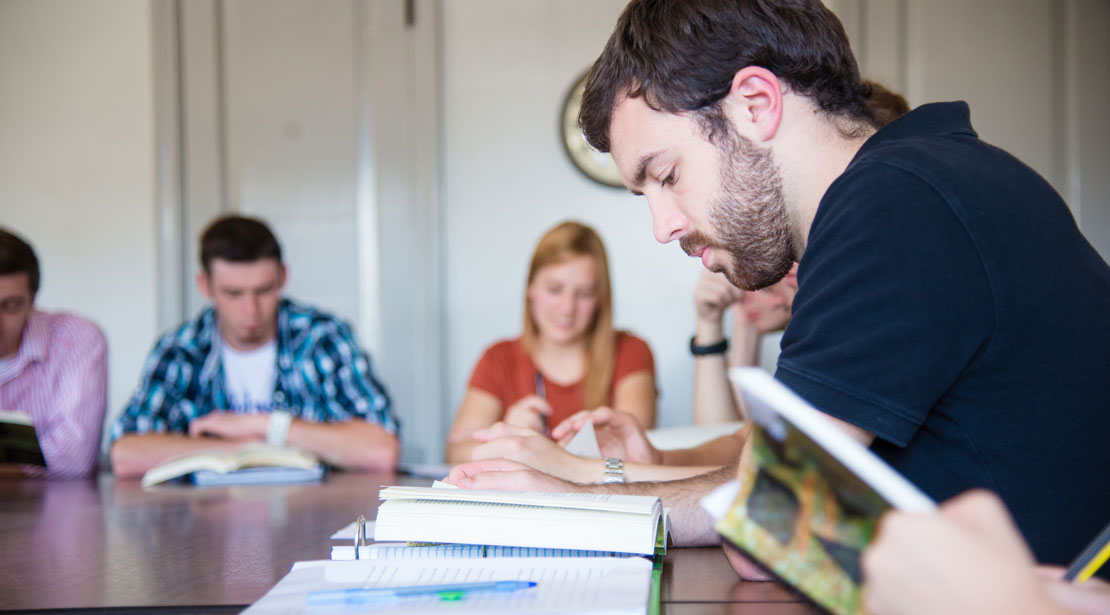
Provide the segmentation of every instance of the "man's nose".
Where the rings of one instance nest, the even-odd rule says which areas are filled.
[[[653,220],[653,232],[656,240],[661,243],[668,243],[682,237],[689,229],[689,222],[679,209],[673,203],[666,199],[649,199],[648,204]]]

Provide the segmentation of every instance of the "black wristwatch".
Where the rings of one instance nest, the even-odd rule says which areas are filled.
[[[702,346],[695,343],[696,335],[690,338],[690,350],[691,354],[697,357],[718,354],[722,354],[726,352],[728,348],[728,339],[723,339],[716,343]]]

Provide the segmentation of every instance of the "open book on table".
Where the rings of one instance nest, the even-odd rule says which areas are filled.
[[[844,433],[827,417],[759,368],[734,368],[729,377],[739,387],[754,424],[750,454],[742,461],[737,482],[729,483],[703,500],[703,505],[718,522],[716,528],[722,537],[767,571],[786,582],[819,607],[837,615],[862,614],[862,583],[859,558],[870,542],[881,514],[892,507],[919,512],[935,511],[936,503],[872,452]]]
[[[21,412],[0,410],[0,463],[13,463],[43,466],[47,465],[31,420],[28,414]]]
[[[382,488],[373,537],[378,542],[398,541],[406,543],[452,543],[452,547],[477,545],[481,552],[463,548],[453,549],[457,556],[490,555],[532,556],[555,555],[634,555],[653,556],[664,549],[666,542],[666,518],[658,497],[618,495],[495,491],[396,486]],[[422,552],[431,557],[451,557],[451,547],[439,547],[440,553]],[[388,557],[409,557],[395,550]],[[346,557],[355,557],[353,545]],[[499,547],[524,548],[508,551]],[[563,550],[546,553],[542,550]]]
[[[192,453],[169,460],[147,471],[142,478],[142,486],[149,486],[187,476],[195,485],[204,486],[288,483],[319,481],[323,478],[325,471],[323,464],[313,454],[297,449],[270,445],[263,443],[252,443],[233,451],[219,450],[209,450]]]

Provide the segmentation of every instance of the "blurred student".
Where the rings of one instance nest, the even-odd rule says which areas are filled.
[[[288,275],[278,242],[268,227],[260,220],[232,215],[216,219],[201,235],[198,287],[213,304],[196,318],[163,335],[149,355],[137,390],[111,430],[111,463],[118,477],[136,477],[172,457],[211,448],[235,449],[249,442],[264,441],[308,450],[335,467],[356,470],[392,470],[399,455],[398,424],[391,412],[390,400],[349,326],[332,316],[281,296]]]
[[[797,289],[796,263],[783,280],[769,287],[756,291],[743,291],[733,285],[719,272],[703,271],[695,288],[694,297],[697,318],[695,332],[690,344],[690,350],[694,358],[694,423],[700,425],[736,421],[743,418],[740,399],[727,377],[729,367],[757,365],[761,344],[766,334],[783,330],[789,322],[792,303]],[[724,336],[723,315],[728,308],[732,311],[733,325],[731,341]]]
[[[486,349],[476,365],[447,442],[446,455],[449,462],[471,461],[473,450],[482,443],[472,438],[473,433],[498,423],[546,435],[568,417],[581,410],[607,406],[629,413],[643,428],[655,426],[656,396],[653,358],[648,344],[632,334],[614,330],[610,280],[604,243],[593,229],[578,222],[565,222],[548,231],[540,240],[532,257],[525,290],[524,323],[521,337],[500,341]]]
[[[96,325],[81,317],[64,312],[50,313],[36,309],[35,301],[40,285],[40,269],[36,255],[28,243],[10,231],[0,228],[0,409],[26,413],[34,426],[47,464],[45,475],[52,478],[87,477],[95,472],[106,406],[107,376],[107,346],[104,336]],[[42,474],[40,467],[2,464],[3,473]]]
[[[1036,568],[1032,554],[1015,526],[1011,516],[997,496],[987,491],[975,490],[960,495],[942,504],[938,514],[914,514],[897,511],[888,512],[881,522],[876,537],[861,559],[866,582],[865,603],[867,612],[876,615],[929,615],[941,613],[1010,614],[1049,615],[1110,613],[1110,583],[1094,577],[1081,584],[1061,581],[1062,569]]]

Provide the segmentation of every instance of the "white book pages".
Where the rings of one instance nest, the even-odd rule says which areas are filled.
[[[250,615],[296,615],[307,612],[308,592],[330,591],[354,588],[379,588],[515,580],[536,582],[536,587],[510,592],[475,592],[447,603],[437,594],[400,598],[374,607],[374,613],[394,615],[417,613],[463,613],[548,615],[582,613],[605,615],[644,614],[648,612],[652,577],[652,562],[642,558],[483,558],[479,559],[317,561],[297,562],[283,580],[243,613]]]

